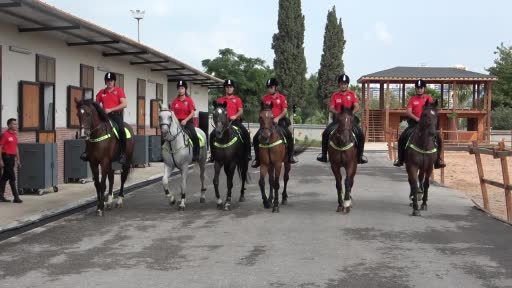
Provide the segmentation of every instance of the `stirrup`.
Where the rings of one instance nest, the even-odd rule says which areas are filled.
[[[325,162],[323,163],[328,162],[327,155],[319,154],[316,159],[318,161],[323,162]]]
[[[397,159],[393,164],[393,166],[398,167],[399,167],[403,166],[403,162],[402,162]]]
[[[252,168],[256,168],[260,166],[260,161],[256,159],[255,159],[251,165]]]
[[[86,152],[84,152],[80,155],[80,159],[85,162],[88,162],[89,161],[88,156]]]
[[[440,160],[436,160],[436,162],[434,164],[434,169],[438,169],[445,168],[446,166],[446,165],[443,160],[439,159]]]
[[[358,161],[358,164],[364,164],[368,163],[368,160],[366,156],[362,155]]]

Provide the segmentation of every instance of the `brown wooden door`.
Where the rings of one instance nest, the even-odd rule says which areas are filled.
[[[40,84],[33,82],[20,81],[20,95],[19,99],[20,113],[19,121],[21,130],[39,130],[41,125],[40,124],[41,117],[40,110],[40,103],[41,99],[40,94]]]
[[[84,93],[83,89],[79,87],[68,86],[68,115],[67,119],[69,128],[79,128],[80,125],[79,120],[77,115],[76,104],[75,100],[82,100]]]
[[[145,98],[138,98],[137,101],[137,134],[140,135],[145,135]]]
[[[40,143],[55,143],[56,141],[56,135],[55,131],[38,131],[37,134],[37,142]]]

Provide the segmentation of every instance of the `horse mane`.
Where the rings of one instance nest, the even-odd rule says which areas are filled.
[[[105,122],[109,121],[108,118],[108,116],[102,107],[96,102],[91,99],[84,99],[79,101],[78,101],[76,105],[77,109],[82,106],[92,106],[97,112],[101,121]]]

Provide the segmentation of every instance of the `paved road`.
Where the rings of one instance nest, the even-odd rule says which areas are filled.
[[[360,166],[354,190],[354,208],[349,216],[334,213],[337,206],[333,178],[328,166],[312,160],[315,155],[306,152],[292,171],[289,204],[276,215],[262,208],[259,191],[255,184],[249,185],[247,202],[234,204],[230,212],[216,210],[212,185],[208,187],[207,204],[199,204],[198,193],[189,193],[188,209],[183,213],[166,204],[160,185],[153,185],[131,194],[123,209],[107,212],[104,218],[95,217],[92,209],[0,243],[0,287],[280,287],[512,287],[512,227],[497,221],[474,209],[461,193],[438,187],[432,187],[429,211],[423,213],[423,217],[412,217],[407,198],[408,192],[404,170],[391,167],[384,154],[369,154],[370,165]],[[198,191],[198,184],[190,184],[190,191]],[[211,167],[208,173],[209,184],[213,178]],[[252,173],[254,181],[259,174]]]

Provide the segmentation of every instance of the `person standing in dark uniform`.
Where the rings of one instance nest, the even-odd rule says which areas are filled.
[[[8,130],[3,133],[0,140],[0,151],[1,155],[0,162],[0,168],[3,168],[3,172],[0,181],[0,202],[11,202],[4,197],[6,183],[9,182],[14,199],[13,203],[21,203],[23,202],[19,197],[16,185],[15,173],[14,169],[16,164],[21,168],[18,146],[18,141],[16,133],[18,128],[16,119],[10,118],[7,122]]]
[[[231,79],[227,79],[224,83],[225,95],[217,99],[217,104],[221,104],[226,103],[226,110],[228,118],[231,122],[231,124],[239,129],[242,138],[244,142],[246,155],[249,161],[251,158],[251,144],[249,131],[247,129],[241,122],[241,118],[243,114],[243,102],[239,96],[234,95],[235,82]],[[215,155],[213,147],[213,144],[215,140],[215,130],[210,133],[210,159],[207,161],[212,164],[215,160]]]
[[[199,141],[194,125],[193,120],[196,110],[194,102],[192,98],[187,96],[186,91],[188,87],[187,83],[183,80],[177,81],[177,86],[178,94],[171,104],[171,109],[175,114],[176,117],[179,121],[184,130],[186,130],[192,142],[193,148],[193,157],[192,161],[197,161],[199,158],[199,154],[200,150]]]

